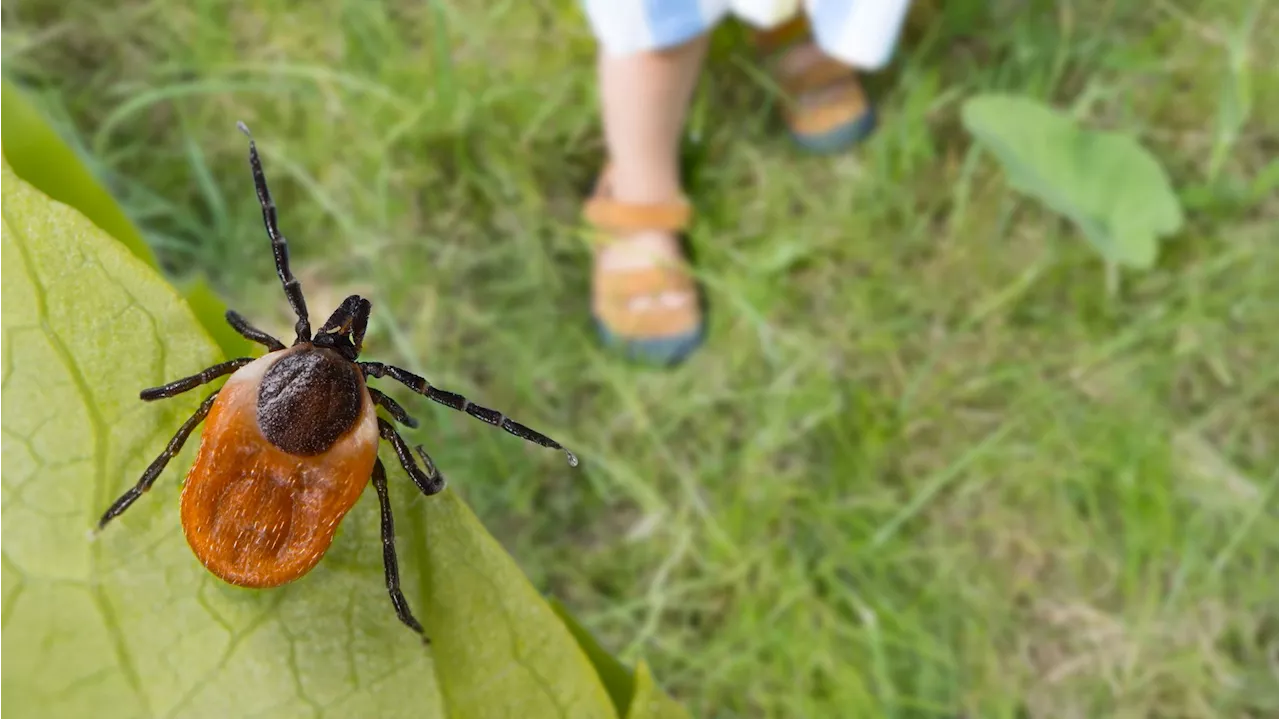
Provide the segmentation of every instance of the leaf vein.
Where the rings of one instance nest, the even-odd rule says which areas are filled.
[[[90,421],[94,456],[96,499],[103,493],[106,483],[106,444],[108,435],[105,422],[94,401],[87,382],[69,349],[49,322],[47,291],[41,282],[27,244],[27,239],[12,220],[8,212],[0,210],[21,260],[22,269],[30,281],[35,301],[35,313],[40,321],[40,326],[55,353],[66,369],[85,407],[86,414]],[[129,654],[122,630],[100,584],[96,581],[90,581],[90,594],[102,617],[127,683],[138,697],[147,714],[151,714],[149,697],[143,689],[139,674]],[[101,549],[96,545],[90,549],[90,579],[96,578]]]
[[[189,705],[202,688],[221,672],[226,666],[241,644],[259,628],[272,618],[283,599],[282,595],[265,608],[263,612],[240,631],[232,634],[229,642],[218,662],[201,677],[194,682],[191,687],[174,705],[167,714],[169,718],[180,716],[179,711]]]

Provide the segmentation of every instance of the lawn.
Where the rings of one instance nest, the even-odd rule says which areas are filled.
[[[586,314],[590,255],[576,224],[579,204],[602,160],[589,29],[576,4],[322,0],[247,4],[14,0],[4,5],[5,68],[78,145],[142,228],[177,282],[203,272],[232,306],[279,334],[291,325],[261,228],[236,119],[254,128],[313,315],[324,315],[350,291],[374,301],[368,357],[398,363],[562,440],[584,459],[580,469],[470,419],[393,391],[424,423],[412,432],[539,588],[558,597],[627,663],[646,657],[660,682],[700,717],[1263,717],[1277,714],[1277,15],[1274,5],[1217,0],[1070,3],[920,1],[893,66],[870,81],[883,126],[866,146],[833,160],[799,156],[783,138],[768,93],[735,26],[718,31],[687,139],[689,189],[699,213],[692,239],[713,312],[710,343],[685,366],[665,372],[627,366],[596,347]],[[1067,110],[1091,127],[1131,132],[1162,160],[1184,204],[1188,221],[1151,271],[1125,273],[1118,293],[1108,295],[1104,267],[1072,225],[1008,188],[996,163],[971,144],[958,119],[963,99],[992,89],[1035,97]],[[358,600],[396,622],[376,580]],[[366,496],[353,523],[375,526],[376,503]],[[397,473],[396,501],[421,502]]]

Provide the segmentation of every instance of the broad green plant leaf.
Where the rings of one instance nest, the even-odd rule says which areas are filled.
[[[137,391],[191,373],[218,360],[220,355],[180,296],[149,267],[79,213],[30,188],[4,164],[0,265],[3,312],[2,476],[3,632],[3,709],[15,716],[68,717],[311,717],[323,710],[337,716],[422,717],[443,716],[429,652],[394,619],[384,593],[375,508],[366,496],[344,522],[333,549],[315,571],[287,588],[258,591],[230,587],[206,572],[189,550],[178,526],[177,493],[197,441],[196,435],[148,494],[93,540],[86,535],[104,508],[134,481],[209,390],[203,388],[163,402],[143,403]]]
[[[1072,220],[1108,264],[1147,270],[1156,263],[1159,238],[1178,232],[1183,222],[1183,212],[1164,170],[1155,157],[1127,134],[1082,129],[1070,118],[1030,99],[1003,95],[978,95],[967,100],[962,111],[962,123],[980,144],[992,152],[1003,166],[1010,184]]]
[[[634,673],[626,668],[619,660],[605,650],[590,632],[578,622],[558,600],[551,598],[549,603],[586,653],[606,688],[620,717],[644,717],[648,719],[687,719],[688,713],[682,706],[669,697],[656,685],[646,664],[641,660]]]
[[[436,668],[449,716],[457,719],[497,717],[617,717],[608,694],[583,650],[549,605],[523,575],[518,566],[452,491],[448,489],[426,502],[427,595],[422,619],[439,661]]]
[[[0,82],[0,115],[0,140],[5,158],[16,175],[49,197],[74,208],[126,247],[131,253],[153,268],[158,267],[155,256],[141,234],[108,191],[96,179],[73,150],[49,125],[22,92],[6,79]],[[250,353],[252,346],[228,326],[223,319],[226,307],[201,276],[186,285],[183,293],[206,330],[222,348],[226,357],[243,356]]]
[[[689,715],[686,710],[663,693],[656,683],[645,661],[640,661],[635,672],[635,690],[625,719],[688,719]]]
[[[551,597],[549,604],[572,634],[591,662],[607,691],[619,716],[625,716],[635,690],[635,681],[630,671],[616,658],[605,650],[588,630],[579,623],[557,599]]]
[[[429,651],[395,619],[384,591],[376,500],[366,495],[343,523],[329,553],[314,571],[287,587],[261,591],[231,587],[206,572],[190,552],[178,526],[176,494],[199,438],[193,437],[149,493],[97,537],[86,534],[105,507],[135,480],[209,388],[157,403],[139,402],[137,390],[192,373],[220,358],[183,299],[151,268],[78,212],[45,196],[17,177],[5,163],[0,231],[3,315],[3,506],[3,638],[3,706],[20,716],[181,717],[269,716],[472,717],[619,717],[594,664],[612,660],[597,646],[585,650],[572,630],[538,594],[513,561],[451,490],[424,499],[401,477],[398,507],[402,564],[410,598],[434,642]],[[685,716],[640,667],[625,717]]]

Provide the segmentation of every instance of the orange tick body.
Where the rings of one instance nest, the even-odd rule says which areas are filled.
[[[250,138],[250,166],[279,277],[297,319],[292,347],[251,325],[233,310],[226,313],[227,322],[246,338],[267,347],[268,353],[260,358],[239,358],[210,367],[195,375],[141,392],[143,401],[172,397],[229,374],[225,385],[209,395],[137,481],[101,516],[99,529],[122,513],[147,491],[200,423],[205,423],[197,456],[188,474],[181,494],[181,522],[189,545],[206,569],[228,583],[251,588],[277,587],[307,574],[320,560],[332,542],[336,528],[370,482],[379,498],[386,586],[399,620],[420,634],[424,632],[400,590],[393,518],[384,467],[378,456],[379,438],[389,441],[402,467],[425,496],[440,492],[446,483],[422,447],[415,447],[424,472],[393,424],[376,413],[379,406],[395,421],[413,428],[418,424],[396,402],[367,384],[367,379],[388,377],[439,403],[482,420],[530,442],[564,451],[572,467],[578,459],[554,440],[491,409],[475,405],[461,395],[433,387],[423,378],[394,366],[359,360],[372,303],[357,295],[348,296],[314,335],[301,289],[289,268],[287,243],[277,227],[277,218],[255,145]]]
[[[367,486],[375,464],[379,437],[376,410],[357,369],[330,351],[303,345],[262,357],[235,372],[220,391],[206,420],[200,448],[181,494],[181,519],[188,543],[201,562],[214,574],[232,584],[254,588],[275,587],[306,574],[323,557],[338,525]],[[318,355],[319,360],[351,373],[351,383],[329,380],[307,389],[319,400],[331,402],[330,412],[321,414],[335,440],[306,454],[294,454],[276,445],[265,435],[257,416],[263,394],[264,375],[305,359],[303,355]],[[319,433],[317,427],[306,427],[309,432]],[[300,404],[310,399],[304,392]]]

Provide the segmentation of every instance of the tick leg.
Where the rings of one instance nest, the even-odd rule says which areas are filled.
[[[317,334],[333,332],[343,336],[350,334],[357,355],[360,353],[371,309],[371,302],[357,295],[352,295],[347,297],[318,331]]]
[[[98,527],[100,531],[111,520],[124,512],[144,493],[149,490],[168,463],[181,449],[197,425],[205,419],[213,405],[219,391],[215,389],[204,401],[190,418],[182,425],[171,439],[163,452],[151,463],[135,486],[129,489],[117,499],[99,520]]]
[[[232,328],[248,340],[264,345],[271,351],[277,351],[285,349],[285,345],[273,336],[252,326],[245,318],[233,310],[227,310],[225,318]]]
[[[473,404],[462,395],[446,391],[433,387],[423,378],[400,368],[376,362],[361,362],[359,364],[367,375],[379,378],[386,376],[401,383],[432,400],[498,427],[511,434],[538,445],[564,451],[570,466],[577,466],[579,460],[573,453],[554,440],[528,427],[513,421],[500,412]]]
[[[408,415],[406,411],[401,406],[388,396],[376,389],[371,387],[366,387],[369,393],[375,406],[383,406],[396,421],[411,428],[415,428],[419,426],[418,420]]]
[[[139,397],[146,402],[175,396],[220,377],[234,372],[240,368],[254,361],[254,358],[240,358],[212,366],[195,375],[174,381],[161,386],[142,390]]]
[[[296,336],[295,343],[310,341],[311,335],[308,312],[299,282],[290,271],[287,240],[278,230],[277,211],[271,196],[256,146],[246,125],[241,122],[236,125],[249,139],[250,162],[256,193],[261,207],[265,229],[271,241],[277,272],[287,298],[298,319],[295,326]]]
[[[394,521],[388,492],[388,488],[384,465],[378,458],[374,466],[371,481],[377,493],[380,505],[381,529],[386,586],[397,616],[400,621],[419,634],[423,636],[423,640],[429,643],[422,626],[414,616],[401,589],[395,543]]]
[[[445,486],[445,480],[439,472],[434,463],[421,446],[415,447],[426,468],[425,472],[419,468],[408,446],[396,431],[394,426],[381,417],[377,418],[381,437],[391,443],[401,465],[424,495],[431,496],[443,490]]]

